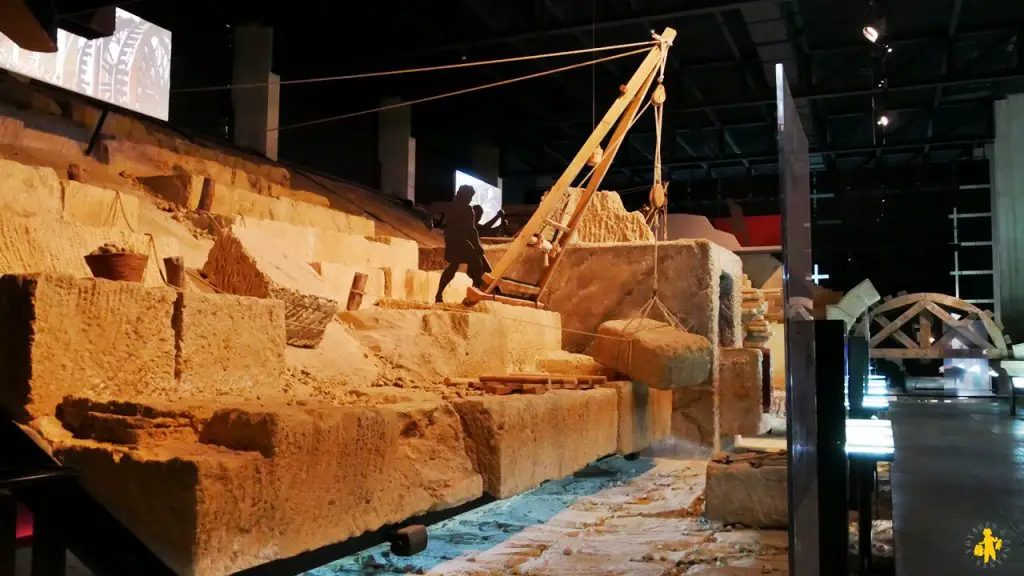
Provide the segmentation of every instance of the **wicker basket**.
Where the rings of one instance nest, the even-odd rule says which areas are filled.
[[[141,283],[144,278],[149,256],[144,254],[130,253],[110,253],[106,254],[92,254],[85,256],[86,262],[95,277],[118,281],[137,282]]]

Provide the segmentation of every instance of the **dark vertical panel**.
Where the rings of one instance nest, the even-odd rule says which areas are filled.
[[[816,576],[820,575],[819,546],[817,443],[814,341],[814,322],[799,313],[801,299],[809,299],[811,295],[809,279],[812,274],[810,212],[810,186],[807,141],[786,80],[782,64],[777,64],[776,68],[780,182],[782,201],[784,260],[784,292],[786,332],[787,401],[788,479],[790,518],[790,573],[794,576]]]

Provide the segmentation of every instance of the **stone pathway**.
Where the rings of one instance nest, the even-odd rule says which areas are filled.
[[[787,534],[783,531],[755,531],[723,526],[700,518],[706,463],[701,461],[657,459],[654,468],[631,481],[580,499],[546,523],[529,527],[488,551],[463,556],[439,565],[427,574],[435,576],[518,574],[536,576],[610,576],[614,575],[665,576],[696,574],[711,576],[738,576],[787,573]]]

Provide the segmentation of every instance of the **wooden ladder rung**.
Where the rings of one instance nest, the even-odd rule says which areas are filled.
[[[466,299],[471,303],[475,303],[483,301],[492,301],[504,304],[541,309],[545,309],[544,305],[528,299],[486,293],[472,286],[467,289]]]
[[[569,227],[562,224],[554,221],[549,218],[545,218],[544,221],[545,224],[551,227],[566,233],[570,231]]]
[[[532,296],[538,296],[541,291],[541,287],[536,285],[531,284],[512,279],[502,278],[498,283],[498,287],[504,291],[509,291],[515,293],[521,293]],[[495,283],[495,278],[489,273],[485,273],[483,276],[484,281],[489,285]]]

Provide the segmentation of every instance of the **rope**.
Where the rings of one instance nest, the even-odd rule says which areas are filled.
[[[539,54],[435,66],[412,68],[334,76],[282,81],[219,85],[215,86],[184,88],[171,90],[172,93],[202,92],[234,89],[267,87],[277,85],[291,85],[383,77],[407,74],[459,69],[490,65],[510,63],[609,51],[613,50],[653,46],[658,42],[654,40],[648,41]]]
[[[470,93],[563,72],[591,65],[590,61],[557,68],[473,87],[413,100],[400,102],[371,109],[299,123],[267,129],[266,133],[336,121],[419,104]],[[610,61],[648,52],[648,49],[641,49],[593,60],[597,63]]]
[[[155,260],[158,272],[162,281],[166,286],[170,286],[165,274],[164,269],[161,267],[162,261],[159,256],[154,235],[150,233],[141,233],[148,237],[150,253],[146,256],[152,256]],[[125,221],[126,225],[131,233],[135,234],[139,233],[132,225],[127,215],[120,190],[114,189],[116,205]]]

